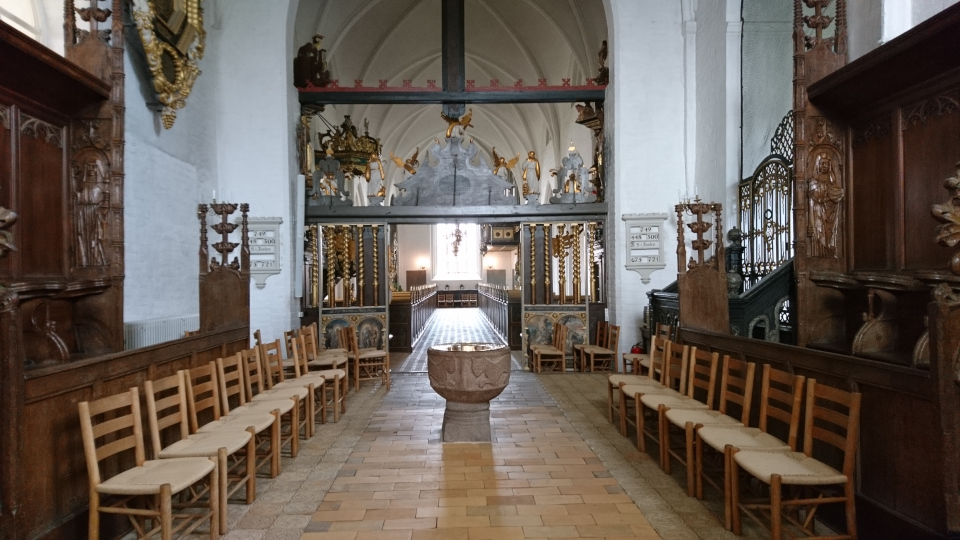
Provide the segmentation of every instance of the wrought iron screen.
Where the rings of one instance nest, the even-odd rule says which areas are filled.
[[[768,274],[783,264],[792,257],[792,237],[793,119],[792,113],[788,113],[780,123],[771,141],[771,153],[756,168],[753,175],[740,182],[738,190],[739,195],[739,224],[742,234],[744,248],[742,269],[744,281],[744,291],[748,290]]]

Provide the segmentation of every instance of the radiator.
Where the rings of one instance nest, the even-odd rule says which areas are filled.
[[[185,337],[185,332],[197,330],[199,326],[199,314],[189,315],[190,316],[128,322],[124,324],[124,344],[125,350],[137,349]]]

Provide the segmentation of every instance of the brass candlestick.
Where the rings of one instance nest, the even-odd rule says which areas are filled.
[[[530,246],[530,259],[529,263],[530,281],[530,304],[536,304],[536,272],[535,259],[536,261],[535,252],[535,232],[536,224],[529,224]]]
[[[379,285],[379,252],[378,248],[379,244],[379,225],[372,225],[373,247],[373,281],[374,297],[373,306],[379,306],[379,296],[380,292]]]

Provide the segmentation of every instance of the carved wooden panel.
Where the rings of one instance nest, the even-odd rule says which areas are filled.
[[[898,198],[899,180],[896,168],[896,143],[898,139],[892,131],[891,117],[889,113],[885,116],[852,129],[853,144],[852,149],[853,162],[857,164],[855,178],[865,180],[856,183],[854,195],[851,200],[853,237],[855,241],[852,247],[854,268],[864,270],[895,269],[898,263],[896,255],[900,228],[896,219],[892,219]]]
[[[21,113],[20,120],[18,157],[19,173],[17,210],[21,215],[20,224],[22,239],[19,253],[21,277],[46,278],[64,278],[68,274],[64,258],[65,236],[70,226],[65,222],[66,214],[63,186],[63,173],[65,129],[63,125],[58,125]]]

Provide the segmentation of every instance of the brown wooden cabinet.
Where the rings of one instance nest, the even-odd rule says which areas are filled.
[[[406,270],[406,287],[408,291],[413,287],[427,285],[427,275],[426,270],[423,269],[419,270]]]

